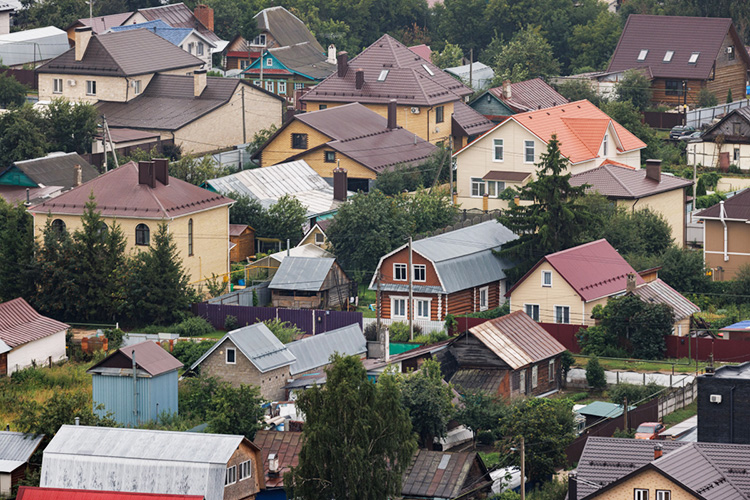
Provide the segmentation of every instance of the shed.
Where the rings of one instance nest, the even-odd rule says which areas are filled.
[[[156,420],[161,413],[178,414],[178,369],[184,365],[159,345],[151,341],[147,341],[119,349],[87,371],[92,375],[94,412],[101,416],[111,412],[118,423],[127,426],[137,426],[143,423]]]
[[[40,63],[55,58],[70,49],[66,32],[53,26],[38,28],[0,35],[0,55],[3,65],[13,68],[19,68],[28,64],[35,67]]]
[[[487,469],[478,453],[474,452],[461,452],[451,453],[438,451],[418,450],[410,466],[404,474],[402,484],[402,496],[405,500],[420,499],[429,499],[433,500],[463,498],[461,499],[484,498],[491,488],[492,482]]]
[[[255,255],[255,230],[251,226],[242,224],[229,224],[230,246],[230,262],[241,262],[246,260],[247,258]]]
[[[256,261],[249,267],[249,274],[251,279],[259,279],[272,278],[277,271],[282,261],[287,257],[333,257],[333,254],[314,244],[309,243],[271,254]]]
[[[348,305],[350,281],[346,274],[334,258],[287,257],[281,263],[269,286],[272,294],[273,307],[280,307],[302,309],[325,309],[342,308]]]
[[[623,406],[624,405],[599,401],[595,401],[578,410],[576,412],[586,418],[586,426],[589,426],[603,419],[613,419],[622,416],[623,412]],[[629,411],[634,409],[637,407],[629,405]]]
[[[724,339],[731,340],[729,339],[738,340],[750,340],[750,320],[745,320],[729,325],[720,329],[719,332]]]
[[[36,451],[40,445],[44,435],[35,436],[18,432],[0,431],[0,495],[4,497],[11,495],[12,488],[21,480],[26,477],[26,468],[32,456]]]

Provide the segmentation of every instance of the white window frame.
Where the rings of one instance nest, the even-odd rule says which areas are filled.
[[[86,95],[94,96],[98,95],[96,93],[96,80],[87,80],[86,83]]]
[[[388,75],[389,71],[388,69],[382,69],[377,79],[379,82],[385,81]]]
[[[674,55],[674,51],[672,50],[667,50],[665,53],[663,60],[664,63],[670,63]]]
[[[427,298],[414,298],[414,310],[415,312],[414,319],[425,320],[431,320],[431,299]]]
[[[245,70],[249,65],[249,61],[244,59],[243,59],[239,61],[240,63],[240,69]]]
[[[698,59],[700,55],[700,52],[692,52],[692,53],[689,59],[688,64],[697,64]]]
[[[634,490],[634,500],[649,500],[649,490],[647,489],[643,489],[637,488],[635,489]]]
[[[487,195],[491,198],[493,198],[497,197],[498,193],[497,188],[497,182],[495,181],[487,181],[486,184],[486,191]]]
[[[527,393],[526,388],[526,370],[525,368],[519,371],[520,376],[519,377],[519,389],[521,394],[525,394]]]
[[[552,286],[552,271],[547,270],[543,270],[541,273],[541,285],[542,287],[551,288]],[[549,279],[549,281],[546,280],[547,276]]]
[[[300,90],[304,89],[305,85],[304,83],[294,83],[294,90]]]
[[[570,306],[564,305],[555,305],[553,311],[554,309],[554,322],[558,324],[571,324],[570,321]],[[558,308],[562,311],[567,310],[567,321],[558,321]],[[563,318],[564,320],[564,314],[563,316],[562,320]]]
[[[406,319],[408,316],[408,311],[406,310],[406,306],[408,302],[408,298],[400,296],[391,296],[391,319]],[[398,302],[403,302],[403,314],[396,314],[397,309],[395,304]]]
[[[525,140],[524,143],[524,164],[533,164],[535,156],[535,142],[532,140]],[[530,152],[531,160],[529,160],[529,154]]]
[[[393,281],[408,281],[408,268],[407,264],[401,263],[393,263]],[[401,275],[404,277],[400,278],[397,276]]]
[[[637,61],[641,62],[645,60],[648,54],[649,50],[647,49],[641,49],[637,58]]]
[[[733,161],[737,162],[738,161],[740,160],[740,148],[736,147],[738,148],[733,148]]]
[[[538,322],[540,317],[540,305],[538,304],[524,304],[524,311],[529,317]],[[529,308],[531,308],[531,313],[533,314],[529,314]],[[535,315],[532,313],[536,312],[536,318]]]
[[[605,157],[608,155],[608,134],[605,133],[603,140],[602,147],[602,152]]]
[[[504,139],[493,139],[493,162],[504,162]],[[498,154],[499,151],[499,156]]]
[[[478,298],[479,308],[480,311],[484,311],[489,309],[489,287],[486,286],[479,288]],[[484,304],[483,302],[484,297]]]
[[[58,94],[62,94],[63,92],[63,79],[61,78],[54,78],[53,81],[53,93]]]
[[[548,381],[550,382],[554,382],[555,378],[555,363],[554,359],[550,359],[548,363]]]
[[[262,81],[260,80],[254,80],[252,84],[258,87],[262,87]]]
[[[267,57],[266,60],[266,67],[272,67],[273,65],[273,58],[269,57]]]
[[[266,80],[265,83],[265,90],[270,92],[273,93],[274,91],[274,80]]]
[[[656,500],[671,500],[671,490],[663,490],[660,489],[656,490]]]
[[[193,54],[194,43],[193,42],[189,42],[191,43],[188,43],[188,52],[189,54]]]
[[[225,360],[226,364],[236,364],[236,349],[234,348],[227,348],[225,352]],[[229,356],[230,350],[233,354],[233,361],[229,361]]]
[[[139,95],[142,91],[141,82],[141,80],[134,80],[133,83],[133,90],[135,95]]]
[[[252,46],[265,46],[266,44],[266,34],[258,34],[253,40],[250,44]]]
[[[316,232],[314,237],[315,239],[315,244],[324,244],[325,242],[325,235],[321,233],[317,232]]]
[[[232,465],[234,466],[228,467],[227,467],[225,475],[225,487],[236,483],[237,481],[237,473],[236,466]]]
[[[533,365],[531,369],[531,382],[532,390],[536,388],[538,385],[538,365]]]
[[[248,460],[239,464],[239,481],[241,481],[252,477],[252,460]]]
[[[414,264],[413,267],[413,275],[412,277],[413,281],[418,282],[425,282],[426,280],[426,265],[422,264]],[[422,275],[422,279],[419,278],[417,271],[420,270]]]
[[[287,82],[285,81],[279,81],[277,84],[277,90],[278,94],[286,94],[287,92]]]
[[[204,46],[203,42],[198,42],[196,47],[196,54],[201,56],[204,55]]]
[[[486,188],[484,180],[480,178],[475,178],[470,178],[471,186],[471,197],[476,198],[481,198],[484,196]],[[475,194],[475,186],[476,188],[476,194]]]

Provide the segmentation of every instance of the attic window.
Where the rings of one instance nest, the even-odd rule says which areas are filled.
[[[377,79],[377,81],[385,81],[389,72],[389,70],[382,70],[379,75]]]
[[[671,62],[672,59],[674,54],[674,51],[669,50],[668,52],[667,50],[663,59],[663,62],[667,63]]]
[[[688,64],[696,64],[699,56],[700,54],[700,52],[693,52],[690,57],[688,62],[690,63]]]
[[[637,60],[640,61],[644,61],[646,58],[649,51],[648,49],[642,49],[639,54]]]
[[[422,64],[423,67],[427,72],[430,76],[434,76],[434,72],[425,64]]]

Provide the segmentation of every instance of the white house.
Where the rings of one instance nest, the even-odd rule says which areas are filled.
[[[71,326],[41,315],[37,312],[21,297],[7,302],[0,304],[0,374],[7,375],[32,365],[42,365],[66,359],[66,332]]]

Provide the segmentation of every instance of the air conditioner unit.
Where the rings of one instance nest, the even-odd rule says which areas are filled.
[[[411,113],[414,114],[419,114],[420,112],[420,108],[418,107],[411,107]]]
[[[67,81],[68,85],[72,87],[76,86],[76,80],[70,79],[68,80]]]
[[[436,134],[440,132],[439,126],[438,128],[437,126],[434,130],[434,134],[435,132]]]
[[[720,404],[722,401],[722,396],[717,394],[714,394],[710,395],[710,401],[711,403]]]
[[[726,49],[726,51],[729,55],[730,54],[734,52],[734,47],[730,46],[729,45]]]

